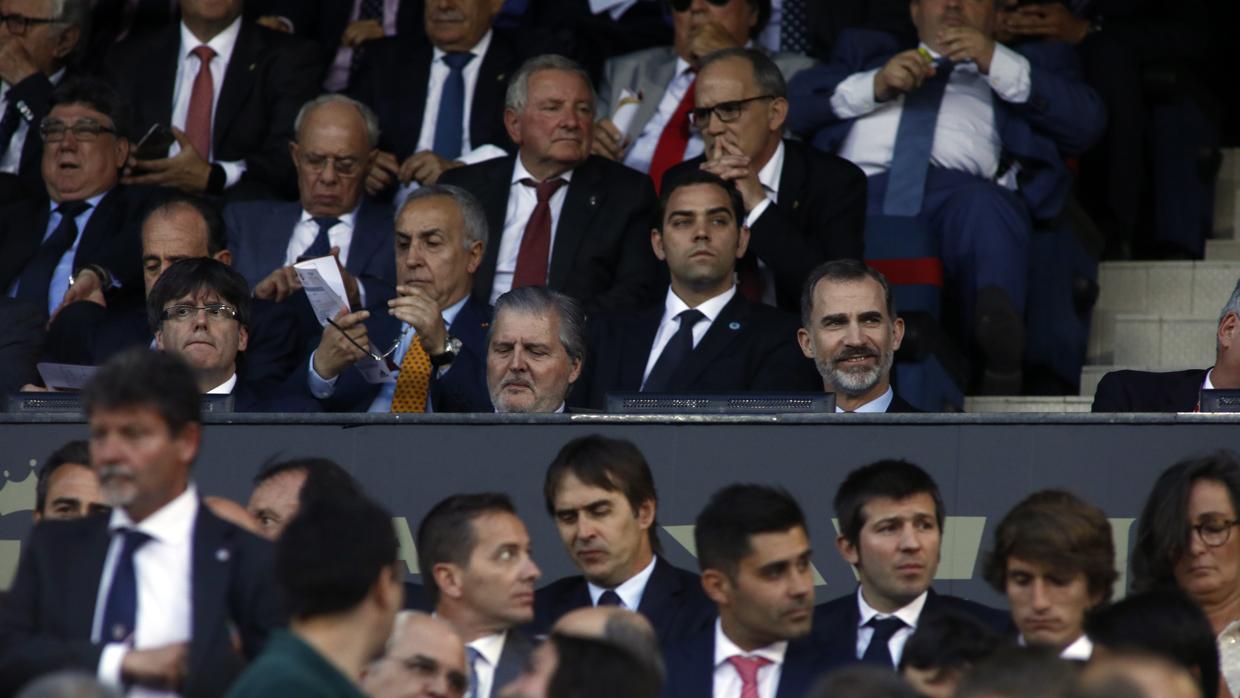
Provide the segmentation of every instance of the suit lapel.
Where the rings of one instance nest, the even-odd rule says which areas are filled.
[[[823,669],[821,658],[815,656],[814,647],[806,638],[789,642],[781,672],[779,683],[776,692],[776,698],[797,698],[806,694],[813,680]]]
[[[491,696],[498,696],[501,688],[516,678],[521,671],[532,649],[530,640],[518,631],[514,629],[509,629],[506,634],[502,651],[494,673],[491,691]]]
[[[675,599],[682,593],[681,581],[669,563],[660,557],[656,557],[655,567],[643,592],[638,611],[657,624],[656,633],[660,638],[665,637],[670,630],[667,626],[676,620],[674,612]]]
[[[60,601],[64,606],[64,618],[71,619],[70,637],[90,640],[99,587],[111,539],[108,529],[109,516],[99,515],[96,524],[82,530],[79,541],[80,547],[76,554],[66,556],[71,571],[69,585],[82,589],[82,593],[72,593]]]
[[[623,334],[619,385],[622,389],[635,391],[640,389],[645,371],[665,308],[661,305],[641,312],[635,316],[628,332]]]
[[[150,72],[143,91],[144,107],[138,112],[152,116],[150,123],[140,123],[132,125],[139,138],[155,123],[170,126],[171,122],[177,69],[179,62],[181,46],[180,41],[180,27],[179,23],[165,30],[161,36],[161,44],[153,51],[155,60],[148,62],[146,67]]]
[[[516,156],[509,156],[502,159],[494,160],[486,172],[484,181],[479,189],[473,192],[483,204],[491,233],[484,252],[484,258],[475,274],[473,296],[481,302],[489,304],[499,252],[502,240],[512,174]]]
[[[258,230],[254,231],[259,246],[257,262],[268,269],[273,269],[284,266],[286,258],[289,242],[301,217],[302,209],[300,203],[283,203],[270,209],[270,231],[276,234],[267,234],[268,231]]]
[[[710,367],[716,358],[746,331],[746,326],[750,313],[749,303],[738,290],[711,325],[709,329],[672,378],[670,387],[673,391],[686,389],[694,384],[703,371]]]
[[[124,194],[117,188],[112,188],[100,201],[97,208],[92,214],[81,234],[75,259],[87,259],[93,256],[94,251],[116,233],[116,229],[120,224],[118,213],[123,206]]]
[[[380,245],[385,242],[384,230],[391,222],[390,215],[379,207],[370,204],[364,199],[355,218],[350,248],[347,270],[355,276],[360,276],[364,271],[368,262],[379,250]]]
[[[234,50],[228,64],[213,121],[213,145],[217,150],[223,142],[233,121],[243,108],[256,79],[257,61],[263,49],[263,41],[256,27],[243,20]]]
[[[401,41],[401,46],[411,48],[400,51],[409,68],[409,74],[415,76],[424,76],[425,86],[420,89],[396,89],[396,98],[398,105],[398,114],[403,119],[408,119],[408,127],[400,129],[405,133],[401,140],[408,144],[408,156],[417,150],[417,141],[420,136],[429,86],[431,66],[433,59],[433,49],[429,43],[418,44],[416,50],[411,43]]]
[[[807,192],[808,177],[806,156],[801,146],[791,141],[785,140],[784,159],[780,176],[778,196],[778,205],[783,209],[790,212],[797,221],[801,220]]]
[[[502,124],[489,123],[487,118],[494,118],[494,114],[502,114],[504,95],[510,69],[518,63],[517,57],[505,41],[497,34],[493,33],[487,53],[483,56],[474,90],[470,121],[470,143],[475,148],[489,141],[490,135],[497,129],[503,131]]]
[[[228,628],[231,616],[223,603],[228,594],[232,551],[226,536],[225,524],[210,513],[206,506],[200,501],[194,528],[191,568],[192,626],[194,631],[191,641],[189,662],[190,674],[196,674],[195,669],[206,659],[210,647],[228,646],[228,638],[215,638],[212,634]]]
[[[655,113],[667,87],[675,77],[676,55],[669,47],[661,60],[650,62],[641,67],[638,82],[638,88],[641,95],[641,101],[632,123],[631,132],[628,134],[631,140],[636,138]]]
[[[596,213],[603,209],[606,197],[606,190],[601,181],[602,174],[591,159],[576,169],[570,183],[555,232],[547,283],[550,288],[563,288],[577,256],[577,252]]]

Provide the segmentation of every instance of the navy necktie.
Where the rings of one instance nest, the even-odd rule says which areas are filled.
[[[101,628],[100,640],[105,643],[126,643],[131,641],[135,629],[138,605],[137,578],[134,562],[134,555],[141,546],[151,540],[150,535],[131,529],[121,529],[116,532],[122,538],[122,544],[105,605]]]
[[[0,121],[0,158],[7,154],[13,137],[21,122],[21,117],[14,100],[11,86],[7,103]]]
[[[316,217],[312,219],[318,226],[318,234],[309,247],[302,256],[305,258],[317,258],[329,255],[331,246],[328,231],[334,226],[340,222],[338,218],[322,217]]]
[[[26,265],[19,277],[19,284],[16,298],[26,300],[44,305],[49,304],[48,294],[52,276],[62,257],[72,246],[78,235],[76,217],[88,209],[91,205],[84,201],[63,202],[55,209],[61,216],[61,220],[51,234],[45,239],[35,255]]]
[[[783,0],[781,8],[780,37],[780,50],[785,52],[806,53],[808,49],[806,6],[806,0]]]
[[[605,590],[600,596],[596,605],[601,607],[604,606],[614,606],[623,608],[624,606],[622,599],[619,596],[614,590]]]
[[[463,69],[475,56],[470,52],[454,52],[445,54],[443,59],[449,68],[449,73],[443,85],[437,117],[432,150],[441,157],[450,160],[456,160],[461,154],[463,139],[463,131],[465,92]]]
[[[920,213],[924,197],[926,180],[939,110],[948,80],[954,66],[949,61],[936,64],[936,74],[927,78],[918,89],[905,94],[883,206],[883,214],[895,216],[915,216]]]
[[[679,368],[693,350],[693,327],[706,317],[703,313],[695,309],[688,309],[678,314],[679,325],[678,329],[661,353],[642,388],[642,392],[665,392]]]
[[[466,698],[484,698],[479,691],[476,664],[480,656],[479,651],[470,646],[466,646],[469,677],[469,688],[465,695]]]
[[[907,627],[903,621],[895,617],[880,619],[875,617],[866,624],[874,629],[870,642],[862,658],[863,663],[879,665],[889,668],[895,668],[895,663],[889,648],[889,643],[896,632]]]

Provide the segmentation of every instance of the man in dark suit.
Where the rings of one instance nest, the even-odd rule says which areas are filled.
[[[8,298],[0,298],[0,325],[4,330],[0,335],[0,389],[6,393],[15,392],[38,379],[36,367],[45,336],[44,307],[40,303],[19,301]]]
[[[663,552],[657,534],[657,494],[650,469],[642,453],[631,442],[594,435],[575,439],[566,444],[548,467],[544,483],[544,497],[571,560],[583,574],[558,580],[537,591],[535,607],[536,617],[530,632],[544,634],[562,616],[579,607],[615,605],[642,613],[652,624],[661,644],[691,636],[704,629],[715,616],[714,606],[703,594],[698,575],[672,566],[659,553]]]
[[[836,412],[918,412],[896,394],[891,385],[891,369],[904,335],[904,320],[897,316],[890,287],[882,273],[857,260],[835,260],[823,264],[812,272],[805,285],[802,301],[802,327],[796,332],[803,354],[814,361],[822,378],[824,390],[836,394]]]
[[[70,668],[97,675],[108,684],[175,690],[184,696],[219,696],[263,646],[270,630],[282,623],[268,543],[216,517],[201,502],[190,474],[202,437],[198,389],[192,371],[176,357],[137,348],[115,358],[98,372],[82,396],[90,426],[92,467],[99,473],[104,499],[114,507],[109,516],[91,516],[73,521],[42,523],[33,530],[0,620],[0,687],[12,694],[30,678],[52,671]]]
[[[425,4],[425,36],[387,38],[370,44],[348,91],[377,112],[382,135],[379,155],[366,183],[372,195],[389,190],[398,182],[403,187],[432,184],[448,169],[501,156],[515,147],[504,127],[504,101],[509,75],[526,55],[513,35],[492,26],[502,3],[498,0],[441,0]],[[409,87],[425,83],[425,90]]]
[[[938,594],[930,587],[939,563],[944,511],[937,485],[924,470],[906,461],[884,460],[857,469],[849,474],[835,495],[834,506],[841,530],[835,545],[844,559],[856,569],[860,582],[857,591],[818,606],[814,614],[814,637],[831,661],[838,664],[869,663],[893,669],[898,666],[905,642],[912,635],[922,617],[948,609],[966,613],[1005,633],[1011,627],[1007,614],[970,601]]]
[[[672,279],[663,304],[638,311],[601,314],[592,321],[590,342],[591,356],[574,403],[604,408],[607,392],[650,392],[655,393],[771,391],[778,392],[819,390],[819,380],[811,362],[801,356],[796,345],[796,321],[793,315],[747,299],[733,282],[735,264],[745,253],[750,231],[744,225],[743,201],[733,185],[708,172],[693,171],[669,184],[659,198],[658,225],[650,234],[656,256],[666,261]]]
[[[705,594],[717,605],[718,619],[703,631],[665,648],[667,676],[663,695],[668,698],[687,696],[726,698],[745,696],[756,698],[799,698],[806,696],[816,677],[832,668],[809,636],[813,615],[814,591],[809,533],[798,503],[784,490],[758,485],[732,485],[715,493],[697,518],[694,534]]]
[[[1032,220],[1051,220],[1061,212],[1072,180],[1064,156],[1085,151],[1100,135],[1106,120],[1099,96],[1079,78],[1079,64],[1071,48],[1060,44],[1025,44],[1014,50],[992,39],[996,3],[946,0],[910,0],[909,9],[920,36],[921,46],[902,45],[894,35],[868,30],[849,30],[840,35],[830,64],[805,70],[790,82],[790,127],[820,148],[858,164],[868,174],[868,213],[897,219],[920,234],[935,236],[945,273],[947,290],[966,344],[980,354],[980,391],[990,394],[1019,393],[1024,342],[1024,318]]]
[[[420,523],[417,534],[418,561],[426,591],[438,617],[452,624],[466,645],[469,674],[475,682],[470,694],[475,698],[496,698],[501,688],[515,678],[527,663],[534,643],[517,628],[534,620],[534,586],[542,573],[532,559],[529,534],[507,495],[495,493],[453,495],[435,505]]]
[[[579,305],[572,298],[541,286],[526,286],[510,291],[499,298],[495,307],[492,325],[488,333],[487,360],[487,383],[493,405],[497,413],[548,413],[565,411],[568,393],[581,373],[586,352],[585,317]]]
[[[104,72],[134,108],[134,129],[130,137],[142,136],[154,125],[170,128],[175,139],[165,157],[154,155],[129,163],[133,171],[127,182],[171,187],[190,192],[229,193],[231,197],[292,196],[295,182],[287,150],[297,109],[317,94],[322,65],[314,42],[267,29],[242,18],[244,1],[180,0],[181,23],[117,45],[108,56]]]
[[[299,204],[266,200],[231,203],[224,212],[234,267],[244,276],[258,298],[281,303],[302,287],[293,265],[302,259],[334,255],[338,260],[350,306],[356,308],[378,305],[392,297],[395,280],[391,213],[388,207],[365,203],[363,186],[366,173],[375,158],[379,134],[375,116],[365,105],[342,95],[323,95],[302,106],[295,121],[296,139],[289,150],[297,173]]]
[[[703,59],[695,85],[695,108],[689,115],[703,138],[706,153],[667,171],[664,183],[695,168],[711,172],[735,184],[742,195],[751,236],[747,255],[738,263],[743,286],[751,295],[790,312],[797,312],[804,280],[813,268],[825,260],[843,258],[862,259],[866,198],[865,173],[848,161],[782,138],[788,106],[786,81],[776,64],[757,49],[727,49]]]
[[[455,186],[433,185],[412,192],[397,215],[395,237],[397,297],[380,306],[372,319],[369,309],[340,314],[323,331],[317,347],[293,377],[330,411],[408,412],[492,412],[492,407],[486,384],[486,331],[492,315],[490,306],[470,296],[473,279],[487,246],[487,223],[480,204],[471,194]]]
[[[585,73],[574,62],[549,54],[528,60],[514,75],[507,95],[504,115],[507,131],[520,149],[518,154],[448,171],[441,181],[468,189],[483,202],[491,229],[498,237],[488,249],[474,281],[474,298],[492,304],[503,292],[524,285],[543,285],[571,296],[591,310],[641,307],[657,296],[657,266],[645,241],[654,200],[653,188],[646,176],[589,153],[593,134],[593,90]]]

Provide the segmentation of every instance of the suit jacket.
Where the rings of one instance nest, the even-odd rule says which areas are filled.
[[[689,638],[666,647],[664,652],[667,674],[663,694],[664,698],[708,698],[713,695],[715,639],[715,625],[713,617],[705,628]],[[789,641],[775,698],[801,698],[808,695],[817,678],[825,674],[837,664],[827,659],[817,644],[810,637]]]
[[[225,207],[223,214],[228,232],[228,245],[233,257],[234,267],[253,288],[275,270],[285,265],[287,248],[295,227],[300,220],[303,210],[300,203],[264,201],[235,202]],[[395,296],[394,226],[390,209],[363,201],[357,212],[346,268],[364,286],[369,307],[379,304]]]
[[[671,45],[674,39],[670,7],[660,0],[638,0],[616,20],[607,12],[594,14],[587,0],[531,0],[519,22],[520,31],[525,35],[529,34],[548,44],[548,49],[542,52],[555,52],[576,59],[588,72],[597,85],[605,62],[614,57],[649,48]]]
[[[654,300],[658,292],[658,267],[649,240],[655,197],[649,177],[605,158],[591,156],[574,171],[554,235],[547,286],[577,299],[591,309],[639,308]],[[505,220],[515,155],[450,170],[443,175],[440,182],[460,186],[476,195],[483,205],[491,234],[481,265],[475,273],[473,297],[477,302],[489,303]]]
[[[893,399],[885,412],[890,414],[901,413],[922,413],[923,411],[915,407],[904,400],[897,394],[893,394]]]
[[[94,674],[104,645],[91,643],[91,631],[99,585],[111,539],[106,514],[73,521],[47,521],[35,527],[27,543],[10,594],[0,614],[0,692],[11,695],[28,679],[52,671],[71,668]],[[193,547],[191,562],[192,626],[186,681],[180,692],[186,696],[221,696],[248,660],[260,653],[270,631],[284,623],[273,578],[271,546],[261,539],[215,516],[201,502],[192,535]],[[233,650],[234,639],[240,640],[243,657]]]
[[[19,301],[5,296],[0,298],[0,350],[0,390],[5,393],[16,392],[24,385],[37,379],[36,364],[44,339],[44,324],[43,317],[47,308],[27,301]]]
[[[1150,372],[1127,370],[1109,372],[1103,376],[1097,387],[1092,407],[1092,412],[1191,412],[1196,411],[1207,368],[1173,372]]]
[[[1029,100],[1023,104],[1011,104],[997,97],[993,100],[996,122],[1004,156],[1020,166],[1017,177],[1019,192],[1036,218],[1054,218],[1063,207],[1072,179],[1064,163],[1064,153],[1081,153],[1099,138],[1105,125],[1105,111],[1099,96],[1080,79],[1080,64],[1071,46],[1057,43],[1031,42],[1015,48],[1030,61],[1032,86]],[[840,34],[831,62],[801,72],[789,82],[789,127],[822,151],[837,152],[856,120],[837,118],[829,102],[838,84],[852,74],[881,67],[897,52],[909,48],[894,36],[880,31],[849,29]]]
[[[533,642],[518,629],[512,628],[507,631],[502,651],[493,676],[491,687],[490,696],[477,696],[477,698],[498,698],[501,690],[504,686],[518,677],[527,665],[534,648]]]
[[[846,28],[862,28],[873,29],[895,34],[906,43],[916,43],[917,31],[910,18],[908,4],[902,0],[834,0],[826,3],[811,3],[807,6],[810,40],[810,55],[822,60],[829,60],[839,34]]]
[[[470,297],[447,329],[451,335],[461,340],[463,348],[446,373],[439,377],[432,369],[428,398],[435,412],[494,412],[486,382],[487,333],[491,318],[491,307]],[[366,412],[380,390],[380,385],[366,382],[358,370],[351,366],[339,375],[332,396],[319,401],[326,412]],[[372,312],[371,317],[365,321],[371,346],[386,350],[398,338],[401,322],[391,315]],[[310,369],[310,354],[290,378],[306,395],[310,395],[307,373]]]
[[[638,611],[647,617],[654,627],[661,646],[684,639],[707,627],[716,615],[715,606],[702,591],[699,575],[673,566],[660,556],[656,556],[655,567],[643,591]],[[536,615],[529,632],[534,635],[546,634],[560,617],[573,610],[593,605],[585,578],[579,575],[562,578],[536,591],[535,605]]]
[[[812,361],[803,356],[795,339],[798,323],[794,316],[747,299],[738,291],[720,313],[671,381],[668,392],[731,393],[750,391],[781,392],[812,392],[821,390],[821,379]],[[604,408],[608,392],[635,392],[639,390],[665,307],[661,304],[638,312],[600,314],[590,322],[589,359],[572,395],[573,404]]]
[[[380,128],[380,149],[394,154],[400,162],[416,152],[427,106],[427,94],[434,48],[426,39],[411,39],[402,35],[369,43],[356,75],[349,88],[350,95],[371,107],[378,117]],[[491,42],[481,61],[472,99],[468,135],[473,148],[489,143],[510,151],[516,150],[503,123],[504,101],[509,76],[526,57],[509,35],[499,30],[493,30]],[[436,102],[428,108],[439,109]]]
[[[239,183],[229,192],[230,196],[255,198],[268,197],[295,198],[297,194],[295,173],[287,145],[294,138],[293,123],[300,106],[317,96],[323,64],[317,46],[306,39],[274,31],[243,20],[214,110],[211,158],[212,162],[245,161],[246,169]],[[106,76],[133,108],[131,140],[140,138],[152,124],[171,124],[180,42],[180,24],[170,25],[154,33],[124,41],[110,52],[104,68]]]
[[[630,143],[636,140],[655,113],[667,87],[675,77],[677,55],[670,44],[615,57],[605,63],[598,96],[597,118],[610,118],[623,90],[627,89],[642,96],[637,112],[626,134]],[[771,55],[786,79],[813,65],[814,60],[801,54],[779,52]]]
[[[8,102],[25,106],[24,110],[19,106],[19,114],[28,127],[21,151],[17,174],[0,173],[0,203],[5,204],[27,198],[38,198],[45,191],[41,170],[43,141],[39,133],[39,126],[50,110],[50,99],[54,86],[46,75],[37,72],[15,85],[10,86],[7,98]],[[74,71],[68,67],[61,81],[72,78]]]
[[[340,48],[343,34],[349,23],[353,5],[350,0],[272,0],[269,14],[285,18],[292,22],[295,34],[314,40],[320,45],[329,62],[333,61],[336,51]],[[397,6],[396,25],[397,35],[425,41],[425,35],[423,15],[424,9],[424,0],[401,0]],[[371,41],[364,46],[367,52],[375,43]]]
[[[802,288],[811,271],[823,261],[842,258],[863,259],[866,201],[866,178],[862,170],[847,160],[809,148],[795,141],[784,140],[784,156],[779,182],[778,203],[770,205],[753,224],[747,256],[762,261],[772,272],[776,285],[776,299],[779,307],[790,312],[799,312]],[[677,178],[699,169],[706,157],[702,155],[677,165],[666,172],[663,179],[665,186]]]
[[[822,649],[827,659],[835,665],[853,664],[859,661],[856,655],[857,631],[860,621],[860,612],[855,591],[819,605],[815,609],[811,637]],[[990,627],[1002,637],[1015,637],[1015,629],[1008,613],[974,602],[956,597],[939,594],[931,587],[920,617],[928,618],[937,613],[952,611],[968,615]]]

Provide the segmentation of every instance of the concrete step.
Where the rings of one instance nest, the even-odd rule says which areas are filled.
[[[1212,239],[1206,241],[1205,257],[1206,261],[1235,261],[1240,262],[1240,240],[1230,239]]]
[[[1174,366],[1155,366],[1109,365],[1088,365],[1083,367],[1080,382],[1080,397],[1092,399],[1096,391],[1097,385],[1105,374],[1113,371],[1124,370],[1135,370],[1140,371],[1163,372],[1177,371],[1204,367],[1212,364],[1213,360],[1203,364]]]
[[[1099,267],[1099,280],[1100,292],[1096,310],[1120,313],[1133,313],[1198,318],[1215,318],[1232,293],[1240,276],[1240,259],[1232,261],[1172,262],[1104,262]]]
[[[972,413],[1068,413],[1089,412],[1093,397],[1061,396],[997,396],[993,397],[965,397],[965,412]]]

